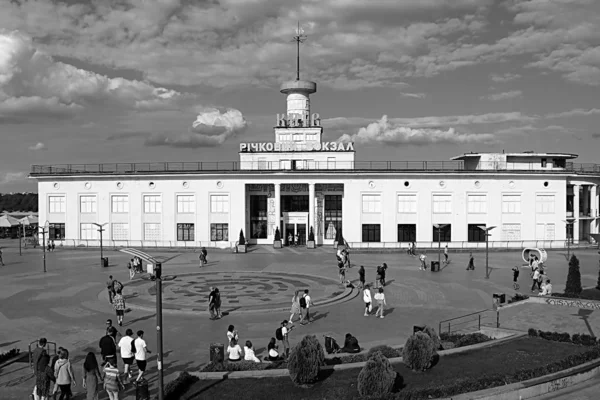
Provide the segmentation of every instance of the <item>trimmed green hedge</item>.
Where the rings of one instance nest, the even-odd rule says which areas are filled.
[[[183,370],[177,378],[170,382],[166,384],[164,391],[164,400],[177,400],[181,399],[182,395],[195,383],[200,380],[199,378],[191,375]],[[158,396],[154,399],[158,400]]]
[[[564,332],[564,333],[545,331],[537,330],[533,328],[529,328],[528,335],[534,337],[539,337],[546,340],[553,341],[571,343],[578,345],[589,346],[593,346],[599,344],[597,338],[591,335],[585,334],[573,334],[572,336],[568,333]]]
[[[526,295],[519,293],[517,293],[511,297],[508,301],[508,304],[514,303],[520,301],[526,300],[530,297],[527,295]]]
[[[0,354],[0,363],[2,363],[15,357],[19,355],[20,354],[20,350],[16,348],[13,349],[7,352],[3,353]]]
[[[332,358],[325,358],[325,365],[335,365],[352,363],[365,362],[369,359],[371,355],[378,351],[382,353],[386,358],[394,358],[401,357],[401,350],[398,350],[386,345],[381,345],[373,347],[369,350],[367,354],[352,354],[340,355],[336,357]]]
[[[442,342],[450,342],[454,344],[454,348],[463,347],[495,340],[481,333],[461,334],[455,334],[441,333],[440,336]]]
[[[276,369],[286,369],[288,364],[284,361],[274,362],[265,362],[257,363],[253,361],[247,361],[243,360],[238,362],[211,363],[202,368],[199,372],[225,372],[248,371],[254,371]]]

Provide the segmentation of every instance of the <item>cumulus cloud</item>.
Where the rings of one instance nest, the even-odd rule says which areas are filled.
[[[0,184],[6,184],[16,182],[23,181],[27,179],[27,173],[25,172],[3,172],[5,173],[0,173]]]
[[[519,74],[506,73],[501,75],[497,74],[492,74],[490,77],[492,81],[499,83],[503,83],[515,80],[521,77]]]
[[[342,142],[353,141],[360,143],[379,143],[393,145],[400,145],[404,144],[420,146],[432,144],[459,144],[482,143],[493,143],[496,141],[494,135],[490,134],[475,134],[458,132],[455,128],[440,129],[430,128],[413,128],[393,123],[392,124],[385,115],[380,120],[369,124],[367,127],[361,127],[355,135],[344,134],[337,140]]]
[[[116,112],[131,110],[145,111],[152,110],[175,109],[186,95],[173,90],[157,87],[145,82],[116,78],[111,78],[56,61],[51,57],[35,48],[30,38],[16,31],[9,32],[2,30],[0,34],[0,121],[5,120],[12,122],[30,122],[39,118],[66,118],[74,116],[84,110],[98,107]]]
[[[600,109],[596,108],[588,109],[583,109],[579,108],[563,112],[547,114],[546,117],[549,118],[560,118],[580,116],[587,116],[596,115],[600,114]]]
[[[510,99],[516,98],[522,96],[522,91],[518,90],[512,90],[514,91],[510,91],[504,92],[491,94],[486,96],[482,96],[482,99],[486,99],[492,101],[496,101]]]
[[[198,114],[189,131],[185,133],[178,133],[170,134],[164,133],[152,135],[146,139],[145,144],[149,146],[160,146],[183,147],[195,148],[200,147],[212,147],[221,145],[230,138],[246,130],[248,123],[240,111],[234,109],[230,109],[223,112],[218,109],[208,109]]]
[[[36,144],[28,147],[30,151],[31,150],[35,151],[42,150],[46,150],[47,148],[45,144],[41,142],[39,142]]]

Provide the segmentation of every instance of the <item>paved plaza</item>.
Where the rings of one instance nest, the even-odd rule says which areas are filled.
[[[292,346],[305,334],[332,335],[342,342],[347,331],[356,336],[363,348],[379,344],[402,345],[411,333],[413,325],[430,324],[436,327],[439,321],[491,308],[493,292],[513,293],[511,267],[522,264],[520,251],[490,253],[491,279],[485,279],[485,253],[475,253],[475,271],[465,271],[469,253],[451,254],[451,263],[438,273],[419,271],[417,259],[402,253],[380,254],[351,254],[352,265],[365,265],[368,281],[374,281],[376,265],[388,263],[386,294],[388,305],[384,319],[363,316],[362,295],[339,284],[334,252],[329,246],[311,250],[300,248],[275,250],[270,247],[255,247],[247,255],[209,249],[209,263],[202,268],[198,268],[198,254],[191,251],[176,253],[149,252],[155,256],[175,257],[163,265],[163,275],[177,275],[176,279],[164,283],[164,365],[166,382],[180,371],[198,369],[207,362],[209,343],[225,341],[228,324],[234,324],[242,341],[252,340],[258,354],[262,356],[268,342],[283,319],[287,319],[294,290],[308,288],[315,303],[312,324],[297,327],[289,334]],[[98,341],[104,335],[105,319],[116,318],[107,297],[105,282],[110,273],[125,285],[126,302],[131,309],[119,331],[143,329],[150,350],[156,351],[154,284],[137,276],[130,282],[126,264],[130,256],[110,250],[104,252],[110,261],[110,268],[101,268],[98,249],[83,250],[59,249],[47,255],[47,272],[43,273],[41,249],[26,249],[21,257],[16,247],[0,243],[4,251],[5,267],[0,267],[0,353],[15,347],[26,350],[29,343],[42,336],[70,350],[76,362],[75,371],[80,384],[82,358],[88,350],[99,353]],[[562,330],[574,330],[579,333],[600,332],[600,316],[588,311],[583,320],[577,309],[528,305],[508,308],[501,316],[501,326],[525,330],[535,324],[555,325]],[[34,383],[25,363],[16,363],[0,371],[0,399],[25,399]],[[581,266],[583,287],[595,286],[598,278],[598,250],[576,250]],[[547,266],[556,292],[564,288],[568,266],[563,252],[549,252]],[[225,318],[215,321],[209,320],[206,306],[209,286],[218,286],[222,293]],[[151,354],[148,378],[153,388],[156,380],[156,356]],[[528,293],[529,273],[523,268],[521,278],[522,292]],[[353,267],[347,275],[352,279],[358,279],[357,267]],[[429,251],[429,260],[437,258],[437,253]]]

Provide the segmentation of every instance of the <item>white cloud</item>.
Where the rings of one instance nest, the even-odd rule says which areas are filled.
[[[490,143],[496,142],[494,135],[490,134],[475,134],[458,132],[455,128],[442,129],[426,128],[413,128],[393,123],[388,120],[387,116],[383,116],[380,120],[372,123],[365,127],[360,128],[356,134],[344,134],[338,140],[343,142],[350,141],[354,141],[360,143],[370,143],[370,142],[394,145],[406,144],[411,145],[449,144]]]
[[[0,184],[5,184],[22,181],[26,180],[28,175],[26,172],[3,172],[5,173],[0,173]]]
[[[183,147],[195,148],[200,147],[212,147],[221,145],[228,139],[246,130],[248,124],[241,112],[237,110],[232,109],[222,112],[217,109],[208,109],[199,113],[190,130],[186,133],[164,134],[154,134],[147,138],[145,143],[149,146],[160,146]]]
[[[522,96],[522,91],[518,90],[512,90],[514,91],[510,91],[504,92],[491,94],[486,96],[482,96],[482,99],[486,99],[492,101],[504,100],[509,99],[517,98]]]
[[[583,109],[579,108],[563,112],[547,114],[545,118],[565,118],[577,116],[587,116],[596,115],[600,114],[600,109],[596,108],[588,109]]]
[[[426,97],[426,94],[424,93],[411,93],[403,92],[405,93],[401,93],[401,96],[405,97],[422,99]]]
[[[28,147],[29,150],[37,151],[40,150],[46,150],[47,148],[45,144],[41,142],[39,142],[36,144]]]
[[[512,81],[517,79],[521,77],[519,74],[507,73],[501,75],[497,74],[493,74],[490,76],[491,80],[498,83],[502,83]]]

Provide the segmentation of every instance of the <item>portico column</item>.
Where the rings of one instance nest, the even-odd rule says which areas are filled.
[[[314,217],[315,207],[315,185],[314,183],[310,183],[308,184],[309,188],[309,220],[307,230],[307,239],[308,241],[308,236],[310,233],[310,228],[313,227],[313,233],[315,233],[316,229],[316,227],[314,227],[315,215]]]
[[[598,185],[592,185],[590,192],[590,204],[592,221],[591,228],[591,233],[598,233],[598,222],[597,218],[598,214],[598,193],[597,189]]]
[[[275,183],[274,185],[275,214],[275,229],[281,225],[281,202],[280,198],[281,184],[279,183]],[[280,234],[283,241],[285,241],[284,239],[284,235],[285,233],[280,230]],[[276,234],[274,230],[273,235]]]
[[[574,196],[573,201],[573,212],[574,216],[573,231],[573,242],[578,244],[579,240],[579,214],[580,212],[579,201],[580,185],[573,185],[573,192]]]

